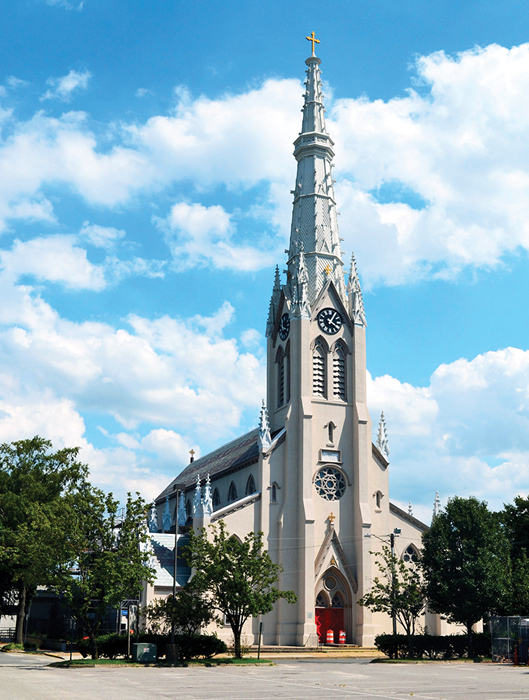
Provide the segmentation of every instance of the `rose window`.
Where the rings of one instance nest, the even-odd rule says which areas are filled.
[[[324,467],[318,471],[315,480],[315,485],[317,493],[325,500],[332,501],[340,499],[344,494],[346,487],[346,482],[344,476],[341,471],[332,467]]]

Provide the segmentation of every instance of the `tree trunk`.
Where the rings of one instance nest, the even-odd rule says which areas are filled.
[[[93,661],[98,659],[98,652],[96,640],[93,631],[90,629],[89,635],[91,652],[92,657]]]
[[[18,601],[16,621],[15,642],[17,644],[23,644],[24,630],[24,623],[26,604],[26,586],[21,582],[18,583]]]
[[[472,641],[473,643],[472,634],[472,627],[473,623],[472,622],[468,623],[467,623],[468,645],[468,658],[473,658],[473,646]]]

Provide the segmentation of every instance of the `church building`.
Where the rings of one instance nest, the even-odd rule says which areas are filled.
[[[293,145],[297,164],[285,284],[276,268],[267,324],[267,393],[260,414],[258,427],[207,455],[191,462],[154,501],[149,523],[158,575],[156,582],[144,591],[144,603],[171,594],[175,527],[180,548],[185,543],[187,530],[223,520],[229,533],[243,537],[250,531],[263,531],[266,550],[283,569],[278,587],[297,593],[297,604],[279,601],[272,612],[262,617],[264,644],[311,645],[326,641],[328,631],[345,633],[347,642],[369,647],[377,634],[392,631],[391,618],[355,604],[370,588],[377,571],[374,554],[394,535],[395,553],[408,561],[418,558],[422,532],[428,527],[390,502],[388,485],[389,455],[385,422],[382,414],[376,445],[372,441],[372,424],[366,400],[366,317],[354,255],[345,276],[333,183],[334,143],[326,128],[319,57],[314,54],[315,34],[311,36],[313,54],[308,58],[301,130]],[[249,620],[244,631],[249,643],[257,639],[257,620]],[[191,572],[178,560],[177,585],[183,585]]]

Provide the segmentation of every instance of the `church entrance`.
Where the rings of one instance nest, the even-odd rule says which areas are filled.
[[[332,632],[333,643],[339,644],[340,632],[346,632],[346,638],[351,639],[351,610],[349,590],[346,582],[337,570],[330,569],[323,575],[318,584],[319,590],[316,597],[315,608],[315,618],[318,637],[320,644],[326,644],[328,639],[328,631]]]

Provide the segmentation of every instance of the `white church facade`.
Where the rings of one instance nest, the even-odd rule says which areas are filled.
[[[158,571],[156,583],[144,590],[144,602],[172,593],[174,531],[178,528],[179,547],[184,544],[188,527],[201,527],[223,519],[229,532],[242,537],[250,531],[262,531],[269,555],[284,568],[278,587],[297,593],[295,605],[281,601],[262,619],[264,644],[313,645],[326,640],[328,631],[345,633],[347,643],[372,646],[375,635],[392,630],[390,617],[358,606],[357,601],[368,591],[378,571],[373,554],[396,532],[395,553],[408,559],[418,556],[424,524],[389,501],[387,436],[382,416],[376,445],[372,443],[372,424],[366,400],[366,318],[354,256],[345,279],[332,176],[333,142],[326,130],[319,59],[314,53],[308,58],[301,132],[294,143],[297,173],[293,194],[292,223],[285,284],[277,267],[267,323],[267,393],[257,429],[190,463],[154,501],[150,524]],[[256,638],[257,620],[248,621],[245,633],[250,643]],[[190,573],[179,560],[177,582],[183,586]],[[434,633],[440,621],[429,620],[429,630]]]

